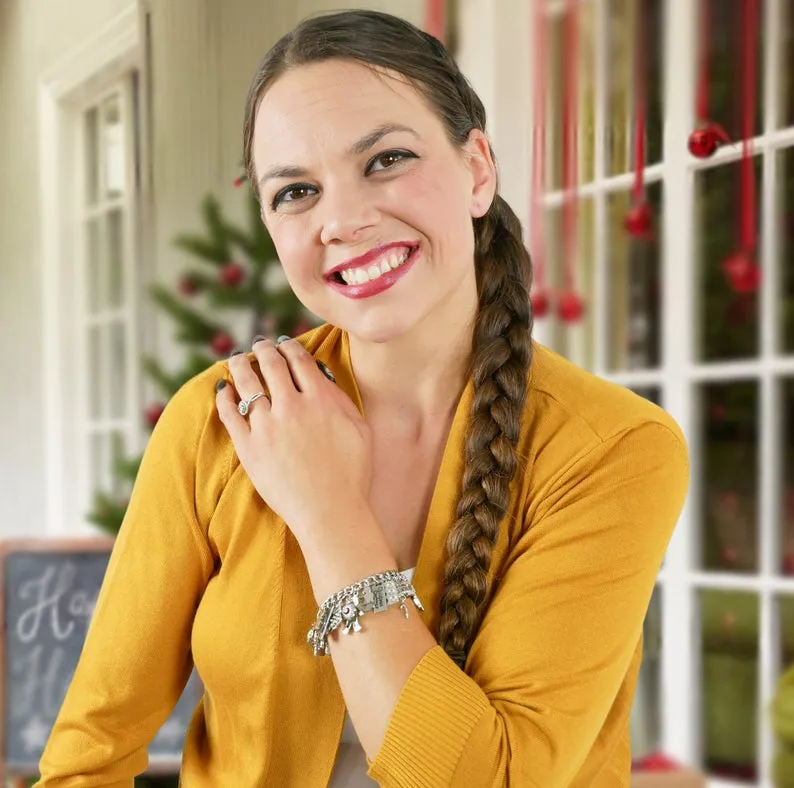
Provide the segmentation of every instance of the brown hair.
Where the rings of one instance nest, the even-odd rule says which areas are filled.
[[[438,639],[449,656],[462,668],[490,596],[488,578],[493,548],[510,503],[510,486],[520,467],[517,445],[526,398],[527,376],[531,360],[531,333],[533,318],[528,294],[531,282],[531,263],[522,239],[520,220],[498,193],[485,216],[474,220],[475,265],[479,307],[473,331],[470,373],[473,377],[474,397],[470,429],[466,437],[465,466],[455,521],[448,534]],[[309,17],[279,40],[265,57],[251,85],[245,109],[244,162],[250,183],[257,191],[252,152],[254,122],[261,99],[271,84],[292,67],[332,59],[349,59],[402,74],[419,91],[444,124],[452,144],[461,148],[473,128],[485,131],[486,118],[483,104],[440,41],[400,18],[376,11],[346,11]]]

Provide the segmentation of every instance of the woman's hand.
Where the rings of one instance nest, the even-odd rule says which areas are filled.
[[[372,476],[372,433],[351,399],[318,369],[318,364],[298,341],[288,340],[277,345],[272,340],[262,339],[252,345],[265,385],[253,369],[246,353],[234,355],[227,361],[235,385],[219,387],[216,400],[219,415],[231,438],[240,461],[263,500],[284,520],[300,542],[311,537],[311,529],[320,526],[328,516],[339,517],[339,512],[368,501]],[[251,403],[246,417],[238,412],[238,398],[246,400],[259,392],[267,394]]]

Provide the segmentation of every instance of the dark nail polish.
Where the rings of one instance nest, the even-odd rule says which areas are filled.
[[[323,373],[331,382],[335,382],[335,377],[332,372],[329,368],[324,362],[317,360],[316,363],[318,367]]]
[[[283,335],[278,337],[276,344],[279,345],[286,341],[290,340],[292,338],[286,335]]]
[[[252,346],[258,342],[266,339],[266,337],[262,335],[257,335],[253,338],[252,342]]]
[[[229,358],[233,357],[242,353],[244,351],[238,350],[234,350],[236,351],[231,352]]]
[[[216,386],[216,393],[221,391],[226,385],[226,381],[222,379],[221,379],[217,381]]]

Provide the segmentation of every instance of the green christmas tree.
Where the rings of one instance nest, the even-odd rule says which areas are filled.
[[[150,287],[150,296],[176,323],[175,338],[189,348],[181,369],[170,371],[155,357],[145,356],[142,360],[143,369],[162,393],[162,399],[149,404],[144,415],[149,430],[154,427],[167,402],[183,384],[238,347],[242,348],[257,334],[274,338],[283,334],[294,336],[309,330],[320,322],[312,314],[307,312],[282,277],[273,283],[280,264],[272,241],[261,220],[259,204],[250,189],[247,201],[248,227],[244,229],[226,219],[216,197],[208,194],[202,206],[205,229],[203,234],[182,234],[175,239],[175,245],[193,257],[195,261],[181,275],[175,292],[159,282]],[[95,493],[93,510],[87,515],[88,520],[114,536],[118,533],[129,501],[101,490]],[[130,490],[142,461],[139,457],[117,459],[112,473]],[[235,337],[227,322],[239,323],[241,315],[250,314],[250,333],[243,337]],[[237,178],[235,184],[241,186],[245,178]],[[233,320],[223,322],[222,314]]]

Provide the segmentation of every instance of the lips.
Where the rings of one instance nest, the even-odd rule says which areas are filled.
[[[411,251],[415,250],[418,244],[410,242],[392,242],[392,243],[381,245],[358,257],[349,259],[341,264],[331,269],[324,274],[324,278],[327,282],[338,281],[337,274],[344,270],[355,269],[364,267],[368,267],[378,261],[388,257],[390,253],[398,249],[406,249]]]

